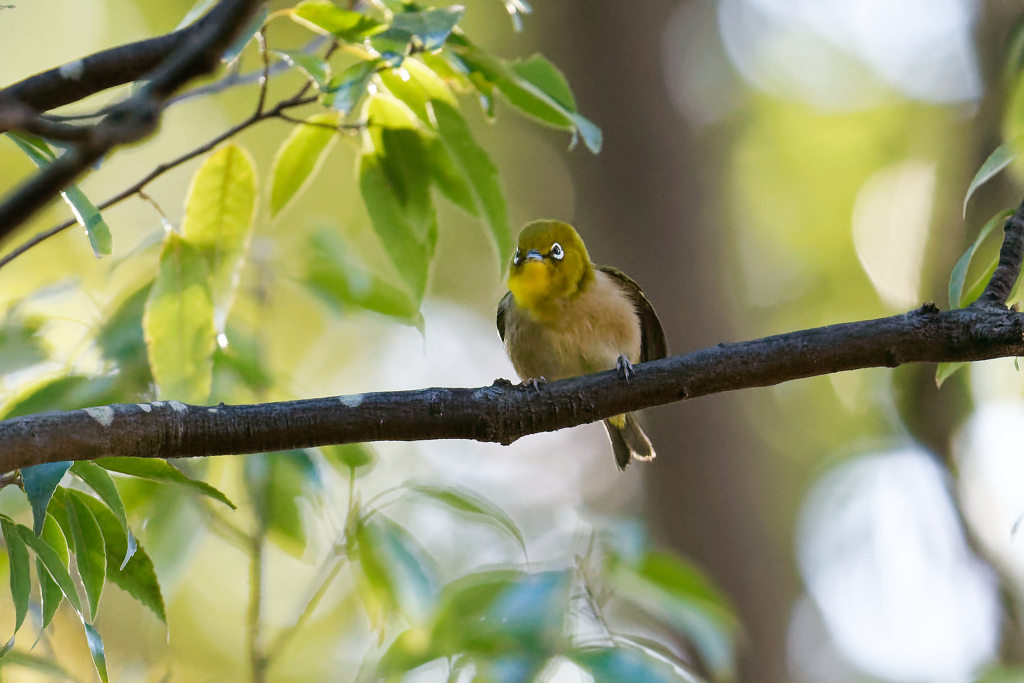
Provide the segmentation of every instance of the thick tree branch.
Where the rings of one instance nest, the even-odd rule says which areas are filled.
[[[106,456],[186,457],[259,452],[356,442],[392,440],[466,439],[507,444],[529,434],[580,425],[621,413],[727,391],[768,386],[796,379],[870,367],[894,367],[905,363],[971,361],[1024,354],[1024,315],[1007,309],[973,308],[942,312],[929,304],[916,311],[893,317],[824,327],[735,344],[719,346],[640,365],[628,385],[613,371],[548,383],[535,390],[499,380],[493,386],[471,389],[439,388],[314,399],[256,405],[204,407],[171,402],[113,406],[27,416],[0,422],[0,471],[53,461],[93,459]]]
[[[76,144],[64,154],[6,197],[0,207],[0,240],[6,236],[55,197],[87,169],[115,147],[142,140],[155,130],[167,99],[191,79],[214,70],[220,57],[260,4],[260,0],[221,0],[207,15],[194,31],[189,31],[149,74],[149,82],[135,95],[115,106],[95,125],[85,126]]]
[[[1019,276],[1024,258],[1024,201],[1013,214],[1009,217],[1004,226],[1004,237],[1000,251],[998,265],[983,293],[971,306],[978,308],[991,307],[999,308],[1004,306]]]

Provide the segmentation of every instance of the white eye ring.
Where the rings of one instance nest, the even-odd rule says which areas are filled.
[[[553,258],[557,260],[561,260],[563,258],[564,254],[562,247],[558,243],[554,243],[551,248],[550,253]]]
[[[513,265],[518,265],[521,259],[520,252],[521,251],[517,248],[513,257]]]

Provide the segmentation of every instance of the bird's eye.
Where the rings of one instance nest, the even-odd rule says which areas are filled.
[[[562,247],[558,243],[554,243],[550,251],[550,255],[555,259],[560,260],[563,258],[564,254]]]
[[[513,263],[514,265],[518,265],[520,261],[521,257],[520,254],[520,250],[517,248],[514,254],[513,259]]]

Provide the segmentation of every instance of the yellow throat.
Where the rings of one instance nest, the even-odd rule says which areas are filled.
[[[525,264],[520,268],[509,273],[508,286],[513,295],[518,306],[529,311],[537,311],[549,303],[552,293],[552,274],[550,265],[541,261],[533,261]]]

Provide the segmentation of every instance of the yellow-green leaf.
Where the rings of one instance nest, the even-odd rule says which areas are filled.
[[[336,131],[331,128],[338,125],[340,116],[336,111],[311,116],[305,124],[298,124],[278,150],[275,156],[272,169],[271,214],[275,216],[295,197],[305,189],[319,171],[330,149],[337,139]]]

